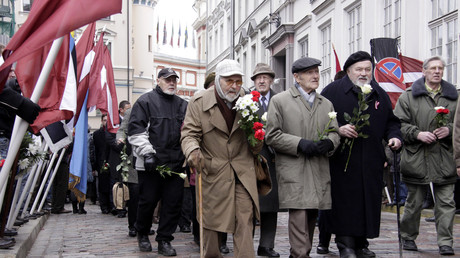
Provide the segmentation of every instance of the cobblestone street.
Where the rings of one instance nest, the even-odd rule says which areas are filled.
[[[128,236],[127,218],[118,218],[114,216],[101,214],[99,206],[93,205],[86,205],[87,215],[70,214],[50,215],[37,237],[27,256],[31,258],[40,257],[158,257],[156,243],[153,236],[150,237],[154,251],[150,253],[138,252],[137,239]],[[380,237],[376,239],[371,239],[369,248],[376,253],[378,257],[399,257],[396,214],[389,212],[383,212]],[[419,247],[419,252],[403,251],[403,257],[439,257],[434,223],[428,223],[422,218],[420,230],[421,234],[416,241]],[[191,233],[176,232],[174,235],[175,239],[172,243],[179,257],[199,257],[199,247],[195,244]],[[275,248],[283,257],[289,257],[289,245],[287,231],[287,213],[279,213],[278,229]],[[331,253],[327,255],[316,255],[316,247],[318,240],[317,230],[315,233],[314,248],[311,253],[311,257],[338,257],[338,251],[334,243],[331,244]],[[460,258],[460,224],[454,224],[454,250]],[[16,257],[17,251],[13,250],[0,250],[0,257]],[[259,233],[257,227],[255,236],[254,247],[256,251]],[[20,228],[17,240],[19,245],[22,238],[22,228]],[[231,236],[229,236],[228,244],[231,251],[233,250]],[[231,252],[224,257],[233,257],[233,253]],[[72,209],[68,203],[65,209]],[[158,225],[153,225],[155,230]]]

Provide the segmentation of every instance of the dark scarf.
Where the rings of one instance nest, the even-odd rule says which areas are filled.
[[[236,115],[236,110],[234,109],[230,109],[225,102],[218,94],[216,89],[214,87],[215,96],[217,101],[217,105],[223,116],[228,128],[229,133],[231,132],[232,128]],[[232,107],[234,107],[236,100],[233,102],[232,103]]]

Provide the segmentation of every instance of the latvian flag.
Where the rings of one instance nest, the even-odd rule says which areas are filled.
[[[387,38],[378,38],[370,40],[371,48],[371,53],[376,62],[374,72],[374,77],[379,84],[388,94],[391,100],[393,108],[394,108],[398,98],[405,89],[411,85],[413,81],[421,77],[422,63],[418,60],[400,55],[398,54],[397,39]]]

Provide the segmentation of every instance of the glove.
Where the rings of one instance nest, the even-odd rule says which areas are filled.
[[[187,162],[189,166],[196,169],[197,173],[201,173],[202,169],[204,166],[204,160],[201,153],[200,149],[196,149],[192,151],[187,159]]]
[[[327,153],[332,150],[333,150],[334,146],[331,140],[329,139],[324,139],[319,142],[315,143],[317,144],[317,148],[320,155],[328,154]]]
[[[301,152],[308,156],[314,156],[319,154],[317,145],[314,141],[303,139],[301,139],[298,145],[298,149],[297,147],[298,152]]]
[[[145,155],[144,156],[144,167],[146,172],[151,172],[155,171],[157,163],[157,159],[154,153],[150,153]]]
[[[39,105],[26,98],[24,98],[22,103],[21,104],[18,108],[17,115],[24,119],[26,121],[30,124],[33,124],[41,109]]]

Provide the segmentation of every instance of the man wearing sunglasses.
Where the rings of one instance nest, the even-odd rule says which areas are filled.
[[[237,123],[243,117],[233,109],[238,97],[244,95],[244,91],[241,89],[243,72],[238,62],[226,59],[220,62],[216,67],[215,86],[196,94],[190,101],[181,135],[181,144],[188,163],[191,167],[195,168],[202,178],[203,226],[204,232],[202,241],[204,245],[204,257],[223,257],[219,250],[220,242],[220,232],[233,233],[234,249],[234,257],[255,257],[253,246],[253,219],[255,215],[260,220],[258,195],[254,167],[253,153],[258,153],[262,146],[250,147],[244,132]]]

